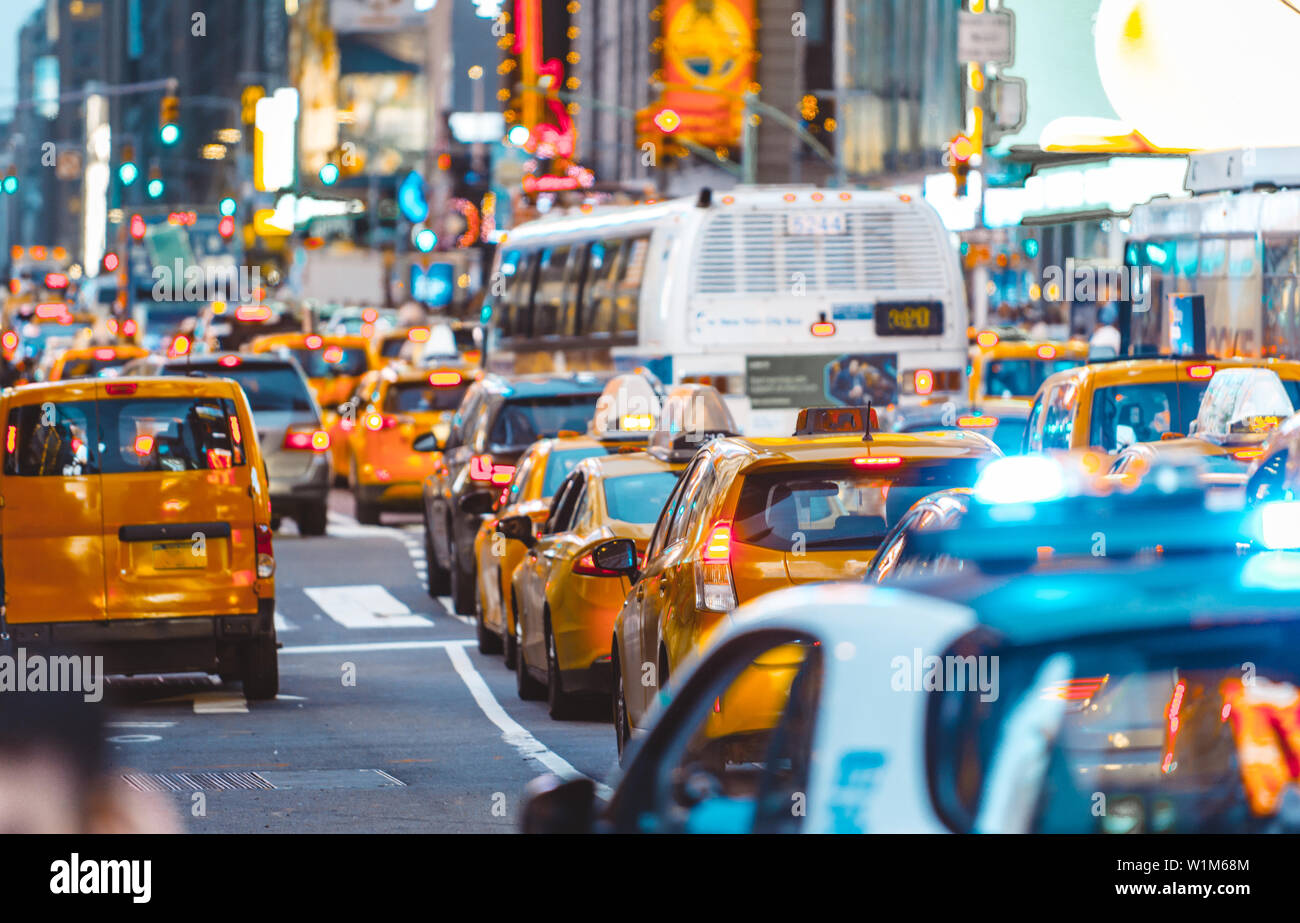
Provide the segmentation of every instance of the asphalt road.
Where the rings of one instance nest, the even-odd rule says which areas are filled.
[[[121,773],[136,787],[161,792],[175,804],[190,832],[512,832],[518,830],[521,796],[528,780],[549,770],[575,771],[606,783],[616,768],[614,735],[604,701],[593,702],[586,720],[559,722],[550,719],[544,703],[520,701],[502,657],[478,654],[472,625],[450,613],[449,601],[429,599],[423,584],[423,548],[418,517],[386,517],[382,527],[356,525],[349,494],[335,491],[327,536],[303,539],[289,523],[275,538],[281,691],[275,702],[247,703],[238,684],[203,675],[113,678],[106,696],[112,712],[109,740]]]

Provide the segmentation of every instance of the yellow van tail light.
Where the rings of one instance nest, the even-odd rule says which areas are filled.
[[[256,529],[255,547],[256,551],[256,568],[257,576],[262,579],[273,577],[275,570],[275,562],[272,541],[272,531],[268,524],[257,524]]]
[[[696,602],[697,608],[719,612],[728,612],[735,608],[737,603],[730,563],[732,530],[729,522],[718,522],[713,526],[706,540],[704,549],[695,566]]]

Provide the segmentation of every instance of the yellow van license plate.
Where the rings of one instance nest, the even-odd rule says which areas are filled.
[[[207,563],[206,549],[189,540],[184,541],[152,543],[153,566],[155,570],[192,569],[205,568]]]

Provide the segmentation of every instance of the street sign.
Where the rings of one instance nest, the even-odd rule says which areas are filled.
[[[1003,136],[1020,131],[1024,127],[1027,113],[1026,90],[1026,81],[1022,78],[999,76],[990,81],[988,87],[990,97],[991,117],[985,124],[985,143],[989,146],[996,144]]]
[[[965,11],[959,12],[957,57],[959,61],[1007,66],[1014,63],[1015,29],[1014,14],[1006,9],[976,13]]]

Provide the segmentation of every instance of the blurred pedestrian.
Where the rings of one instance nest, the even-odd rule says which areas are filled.
[[[1089,342],[1090,351],[1100,355],[1107,355],[1118,356],[1122,346],[1122,338],[1119,330],[1115,325],[1118,318],[1118,312],[1115,306],[1109,304],[1102,307],[1098,314],[1098,325],[1091,335]]]

